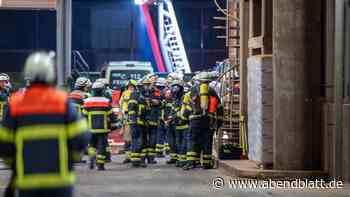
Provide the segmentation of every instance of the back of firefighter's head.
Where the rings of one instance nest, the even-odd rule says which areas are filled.
[[[92,85],[91,80],[85,77],[81,77],[77,78],[77,79],[74,86],[75,86],[75,89],[80,90],[87,92],[88,92],[90,88]]]
[[[92,91],[94,96],[103,96],[105,87],[105,84],[99,81],[97,81],[93,83],[92,87]]]
[[[31,84],[43,84],[52,85],[55,81],[55,73],[53,56],[55,55],[49,53],[43,52],[35,52],[28,57],[25,64],[24,72],[24,76],[26,79],[30,79]]]
[[[211,73],[206,72],[201,72],[195,76],[195,80],[202,84],[202,83],[206,83],[209,84],[212,80],[213,82],[212,77],[210,74]]]
[[[98,81],[104,84],[105,88],[109,87],[109,83],[107,79],[105,78],[100,78],[95,81]]]
[[[183,93],[184,93],[184,89],[183,82],[180,80],[174,80],[171,85],[171,93],[174,98],[178,98],[182,97]]]
[[[0,89],[5,89],[9,83],[10,79],[8,75],[5,73],[1,73],[0,76]]]

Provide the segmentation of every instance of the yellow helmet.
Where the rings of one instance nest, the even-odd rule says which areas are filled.
[[[137,81],[132,79],[128,81],[127,80],[126,87],[127,87],[131,85],[136,87],[137,85]]]

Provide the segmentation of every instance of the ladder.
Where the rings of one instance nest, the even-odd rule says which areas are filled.
[[[170,0],[163,0],[158,3],[159,36],[160,44],[163,56],[168,72],[178,72],[191,73],[191,69],[188,60],[183,41],[178,24],[175,13],[174,8]]]

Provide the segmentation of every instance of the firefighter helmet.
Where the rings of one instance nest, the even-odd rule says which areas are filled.
[[[10,77],[5,73],[1,73],[0,76],[0,81],[9,81],[10,79]]]
[[[148,80],[145,82],[150,83],[152,83],[150,84],[156,83],[156,82],[158,78],[159,77],[155,74],[149,74],[145,76],[144,79]]]
[[[110,85],[109,84],[108,80],[104,78],[100,78],[96,80],[96,82],[100,82],[104,84],[106,86]]]
[[[105,84],[100,81],[97,81],[93,83],[92,88],[93,89],[103,89],[105,86]]]
[[[127,81],[126,86],[127,87],[131,85],[135,87],[136,87],[138,82],[136,80],[130,79],[132,80]]]
[[[174,80],[171,84],[171,86],[175,86],[176,85],[182,87],[184,87],[184,85],[183,81],[179,80]]]
[[[157,86],[161,87],[165,87],[167,82],[165,78],[158,78],[155,84]]]
[[[150,85],[151,84],[151,80],[150,79],[146,77],[146,78],[143,79],[141,83],[143,84],[141,85]]]
[[[178,72],[173,72],[169,74],[168,77],[169,78],[173,79],[174,80],[183,80],[183,74]]]
[[[90,79],[89,79],[85,77],[81,77],[77,78],[77,79],[75,83],[75,88],[82,88],[89,87],[91,86],[91,82]]]
[[[30,78],[32,82],[36,82],[53,83],[55,79],[54,63],[52,55],[48,53],[44,52],[35,52],[28,57],[25,64],[24,73],[25,78]]]
[[[212,80],[212,76],[211,78],[210,73],[206,72],[201,72],[195,76],[195,80],[197,80],[201,82],[211,82]]]

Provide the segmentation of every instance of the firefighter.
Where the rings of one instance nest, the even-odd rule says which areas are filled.
[[[173,106],[174,102],[174,98],[171,90],[173,81],[178,80],[182,80],[181,76],[180,76],[176,73],[170,73],[167,79],[167,87],[165,95],[166,104],[165,107],[165,124],[167,132],[166,136],[168,145],[169,145],[169,151],[170,159],[165,163],[170,164],[175,164],[178,160],[176,140],[176,131],[174,119],[175,118],[172,113]]]
[[[175,127],[176,148],[178,159],[176,163],[177,168],[178,167],[183,167],[186,163],[186,145],[187,147],[185,135],[188,135],[189,130],[188,119],[183,116],[182,117],[181,110],[184,104],[183,102],[184,90],[184,84],[182,81],[178,80],[174,80],[171,87],[171,93],[173,97],[172,114],[171,116],[173,120]]]
[[[104,84],[104,87],[103,96],[111,100],[112,102],[112,90],[109,86],[109,83],[107,79],[103,78],[100,78],[96,80],[96,82],[100,82]]]
[[[166,79],[166,85],[164,89],[163,90],[164,99],[163,103],[163,107],[164,115],[163,119],[165,131],[164,148],[164,150],[167,155],[170,153],[169,136],[169,129],[171,129],[170,125],[166,123],[169,123],[168,118],[170,115],[172,107],[172,98],[171,91],[170,87],[172,82],[174,79],[174,78],[170,73]],[[173,154],[171,158],[173,158],[173,160],[169,160],[170,163],[174,163],[174,158],[176,162],[176,155]]]
[[[13,173],[11,180],[11,190],[12,194],[8,193],[6,195],[13,196],[26,197],[36,196],[37,197],[68,197],[73,196],[73,185],[76,179],[73,167],[73,161],[79,158],[86,146],[90,136],[85,120],[80,117],[75,108],[68,98],[67,94],[52,87],[55,80],[55,76],[53,59],[46,53],[41,52],[30,55],[26,61],[24,72],[25,77],[31,79],[31,83],[26,92],[19,95],[15,94],[10,97],[8,107],[5,114],[4,120],[0,129],[0,157],[4,158],[9,163]]]
[[[184,143],[186,155],[186,159],[185,164],[183,167],[184,171],[185,170],[193,169],[195,166],[197,161],[198,163],[199,161],[199,159],[197,151],[196,153],[193,145],[193,141],[192,132],[190,128],[189,128],[187,132],[185,132],[184,137]],[[185,120],[189,120],[189,116],[192,111],[192,109],[190,103],[190,93],[191,95],[190,89],[186,89],[185,87],[185,93],[183,99],[183,103],[181,109],[181,115]]]
[[[209,88],[209,84],[212,80],[208,72],[200,72],[196,77],[197,82],[191,90],[190,95],[190,108],[189,112],[190,128],[192,133],[193,147],[195,153],[196,161],[199,160],[198,156],[202,155],[201,162],[203,169],[212,169],[214,164],[212,156],[212,147],[214,130],[212,126],[213,120],[216,116],[214,115],[219,107],[220,103],[220,100],[215,91],[215,90]],[[191,169],[195,167],[195,162],[191,162],[183,168],[186,170]]]
[[[89,145],[88,152],[90,159],[90,169],[94,169],[96,164],[98,170],[102,171],[105,170],[106,154],[106,149],[108,145],[108,133],[119,125],[113,113],[110,100],[103,96],[104,84],[100,82],[95,82],[92,86],[92,90],[93,96],[85,99],[83,107],[83,114],[87,117],[88,121],[88,126],[92,134],[91,140]]]
[[[112,90],[109,86],[109,83],[107,79],[103,78],[100,78],[95,81],[95,82],[99,82],[104,84],[103,93],[103,95],[104,97],[109,99],[111,103],[111,104],[113,108]],[[112,161],[111,158],[112,147],[111,147],[109,143],[107,143],[106,152],[106,162],[109,163]]]
[[[144,98],[145,96],[146,104],[146,117],[145,115],[146,121],[145,128],[143,138],[143,145],[141,157],[146,159],[148,164],[156,164],[155,158],[156,154],[155,150],[156,146],[157,132],[160,121],[161,105],[160,98],[161,100],[161,95],[160,90],[155,87],[155,84],[157,80],[158,76],[152,74],[146,76],[142,82],[143,88],[142,86],[143,94]]]
[[[155,85],[160,91],[161,96],[160,97],[161,104],[160,109],[161,107],[160,112],[161,112],[159,124],[157,131],[156,148],[156,157],[161,158],[165,157],[164,155],[165,145],[164,147],[166,133],[166,129],[164,120],[165,116],[165,106],[166,104],[165,95],[166,79],[164,78],[158,78],[156,83]]]
[[[1,122],[3,115],[4,110],[8,100],[9,94],[10,93],[7,87],[7,83],[8,84],[10,79],[8,75],[4,73],[1,73],[0,76],[0,122]]]
[[[123,126],[120,133],[123,137],[125,144],[124,143],[124,148],[126,155],[126,157],[123,162],[124,164],[127,163],[131,162],[131,138],[130,129],[127,119],[128,121],[128,103],[133,93],[136,92],[137,81],[133,80],[129,80],[126,84],[126,89],[122,94],[120,101],[120,105],[122,113]]]
[[[146,102],[145,95],[147,94],[143,87],[142,83],[143,79],[140,79],[137,84],[137,90],[132,93],[129,101],[128,102],[128,122],[130,129],[132,139],[131,142],[131,162],[133,167],[147,167],[145,160],[145,155],[142,154],[143,143],[143,136],[145,132],[146,116]]]
[[[84,99],[89,98],[87,97],[91,96],[89,92],[88,92],[90,88],[91,84],[91,80],[85,77],[79,77],[76,81],[74,85],[74,90],[69,94],[69,98],[73,101],[74,105],[79,113],[83,112],[82,111],[82,107],[84,102]]]

